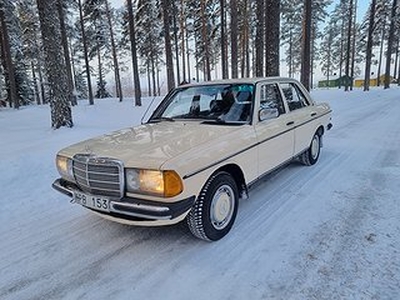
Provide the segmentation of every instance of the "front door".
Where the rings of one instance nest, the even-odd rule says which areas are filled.
[[[259,83],[257,86],[257,91],[256,96],[259,100],[259,105],[260,109],[267,108],[274,108],[278,110],[279,114],[276,118],[260,121],[257,111],[255,121],[255,129],[258,141],[258,154],[259,176],[261,176],[266,173],[292,158],[294,151],[294,123],[289,114],[287,115],[281,93],[276,83]]]

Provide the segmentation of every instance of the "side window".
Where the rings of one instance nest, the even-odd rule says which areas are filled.
[[[280,115],[285,113],[285,111],[282,99],[277,85],[275,84],[266,84],[261,86],[260,95],[260,108],[274,108],[278,109]]]
[[[286,100],[288,104],[289,110],[291,111],[305,107],[310,105],[306,97],[305,96],[296,84],[292,83],[283,83],[285,84],[280,84],[281,87]]]

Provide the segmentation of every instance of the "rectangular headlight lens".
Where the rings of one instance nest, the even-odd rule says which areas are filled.
[[[57,155],[56,159],[56,163],[57,169],[59,173],[63,178],[68,180],[73,181],[72,166],[72,160],[67,157],[59,155]]]
[[[150,194],[167,197],[172,197],[177,195],[182,192],[183,188],[182,182],[178,174],[174,171],[160,171],[156,170],[134,169],[126,169],[125,173],[127,190],[129,192],[137,193]]]

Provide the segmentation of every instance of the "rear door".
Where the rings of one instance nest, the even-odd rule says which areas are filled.
[[[317,126],[318,121],[316,120],[317,114],[315,107],[309,98],[305,94],[305,93],[297,83],[293,82],[279,84],[285,98],[287,104],[288,114],[294,124],[295,129],[294,134],[294,156],[308,148]]]

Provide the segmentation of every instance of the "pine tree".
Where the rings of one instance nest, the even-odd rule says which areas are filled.
[[[295,73],[300,71],[301,59],[301,46],[302,23],[303,17],[302,13],[304,10],[304,0],[282,0],[282,17],[281,40],[281,45],[286,46],[285,55],[285,60],[288,67],[288,71],[289,77],[293,77]]]
[[[43,42],[43,46],[45,55],[45,68],[51,94],[50,104],[52,121],[51,124],[54,129],[60,128],[62,126],[71,127],[73,126],[72,115],[70,105],[67,97],[68,93],[66,66],[63,56],[58,54],[64,52],[59,42],[61,40],[60,25],[60,21],[57,14],[52,13],[54,8],[52,7],[53,1],[51,0],[37,0]]]
[[[66,26],[67,19],[66,14],[68,7],[68,1],[62,0],[58,0],[56,4],[57,8],[58,15],[60,22],[61,41],[63,48],[63,52],[66,65],[67,78],[68,90],[68,94],[70,101],[72,105],[77,105],[77,100],[74,94],[74,85],[72,73],[70,54],[69,45],[67,35],[67,24]]]
[[[21,35],[22,51],[27,65],[30,65],[30,67],[33,89],[33,98],[37,104],[46,103],[45,94],[45,82],[42,74],[43,64],[43,57],[41,49],[40,36],[40,27],[37,9],[35,4],[35,0],[21,0],[17,2],[17,13],[21,27],[22,37]]]
[[[149,90],[153,96],[156,96],[158,88],[156,86],[157,71],[161,68],[162,61],[160,59],[163,53],[162,33],[162,29],[159,11],[155,10],[154,7],[159,7],[158,0],[140,0],[138,3],[138,7],[136,13],[136,26],[137,36],[136,34],[138,54],[141,59],[143,67],[146,71],[148,79],[148,86]],[[127,35],[128,31],[124,33]]]
[[[109,26],[107,22],[107,17],[106,0],[86,0],[83,7],[84,12],[85,24],[86,25],[90,59],[97,59],[98,75],[97,74],[98,88],[96,95],[100,98],[104,98],[108,97],[109,93],[103,93],[106,85],[105,80],[105,76],[108,70],[106,67],[106,60],[110,59],[111,45],[109,37]]]
[[[20,21],[17,15],[16,4],[14,1],[5,0],[1,2],[2,8],[2,28],[3,44],[6,48],[9,47],[4,53],[6,58],[10,54],[10,60],[8,59],[7,65],[12,61],[12,67],[8,68],[4,65],[7,76],[7,81],[11,85],[15,85],[16,92],[18,100],[12,103],[16,109],[21,105],[26,105],[30,103],[33,97],[32,84],[27,72],[29,68],[29,64],[24,55],[23,50],[23,45],[21,25]],[[9,71],[14,72],[12,77]]]
[[[311,65],[310,67],[311,59],[311,29],[312,23],[312,0],[305,0],[305,6],[303,24],[302,44],[301,75],[300,80],[301,82],[307,90],[310,90],[310,77]]]
[[[321,43],[321,71],[326,75],[326,79],[329,85],[330,76],[337,67],[338,59],[337,61],[337,56],[333,50],[333,48],[335,37],[335,22],[330,21],[324,30],[324,37]]]
[[[117,53],[117,48],[116,44],[114,31],[113,24],[114,15],[112,10],[111,10],[109,5],[108,0],[106,0],[105,4],[106,6],[106,12],[108,27],[110,35],[111,49],[112,53],[113,65],[115,81],[116,91],[116,95],[119,99],[120,103],[123,99],[122,88],[120,76],[120,70],[118,58]]]
[[[280,33],[280,0],[265,0],[265,9],[266,13],[265,18],[265,45],[266,61],[265,72],[266,76],[279,76],[280,71],[279,68],[280,62],[279,57],[280,47],[280,39],[279,41]]]
[[[377,0],[375,15],[376,21],[374,33],[375,35],[374,40],[378,41],[379,45],[379,51],[377,71],[377,86],[380,86],[381,80],[380,81],[381,73],[381,69],[383,60],[384,48],[385,43],[388,37],[388,27],[390,20],[389,21],[390,11],[390,2],[385,0]]]
[[[137,52],[136,38],[135,21],[134,17],[133,12],[132,0],[127,0],[128,19],[129,23],[129,32],[131,48],[134,83],[135,91],[135,105],[137,106],[141,106],[141,89],[140,85],[139,72]]]
[[[238,33],[238,19],[237,0],[230,0],[230,23],[231,55],[231,77],[233,78],[237,78],[238,76],[238,43],[237,39]]]
[[[265,19],[264,14],[265,9],[264,8],[264,0],[256,0],[256,22],[255,45],[255,67],[254,65],[255,72],[255,76],[260,77],[264,76],[264,36],[265,38],[264,31],[265,27],[264,26]]]
[[[387,89],[390,87],[390,68],[393,44],[394,40],[395,28],[396,17],[398,13],[397,10],[397,0],[393,0],[391,14],[391,20],[389,34],[387,46],[386,65],[385,73],[384,88]]]
[[[81,34],[81,38],[85,63],[85,69],[87,80],[88,92],[89,100],[89,104],[92,105],[94,104],[92,88],[91,83],[91,76],[89,62],[88,43],[86,35],[86,31],[84,21],[83,8],[82,4],[82,0],[76,0],[78,1],[79,13],[79,22]]]
[[[375,18],[376,0],[372,0],[372,1],[369,8],[369,16],[368,33],[366,49],[366,59],[365,63],[366,67],[365,70],[364,91],[368,91],[370,87],[370,83],[371,63],[372,57],[373,39],[373,35],[375,24]]]
[[[84,72],[82,71],[78,68],[74,73],[74,81],[76,92],[76,96],[80,99],[86,99],[88,98],[88,94],[87,83],[85,80]]]
[[[226,12],[225,7],[226,1],[224,0],[220,0],[220,35],[221,55],[221,56],[222,78],[225,79],[229,77],[228,71],[227,54],[227,47],[226,40],[227,42],[226,23],[226,15],[225,17]]]
[[[11,5],[10,3],[4,2],[0,2],[0,15],[1,43],[0,41],[2,56],[1,54],[4,69],[6,74],[6,82],[8,85],[7,93],[8,95],[8,101],[10,105],[16,107],[14,108],[19,108],[19,99],[17,94],[17,90],[15,78],[15,68],[14,63],[12,58],[10,40],[8,27],[6,21],[6,5]]]
[[[171,16],[171,0],[161,0],[162,9],[164,34],[165,48],[166,63],[167,77],[168,90],[175,88],[175,83],[173,63],[172,47],[171,42],[171,38],[170,34],[171,32],[170,28]]]

